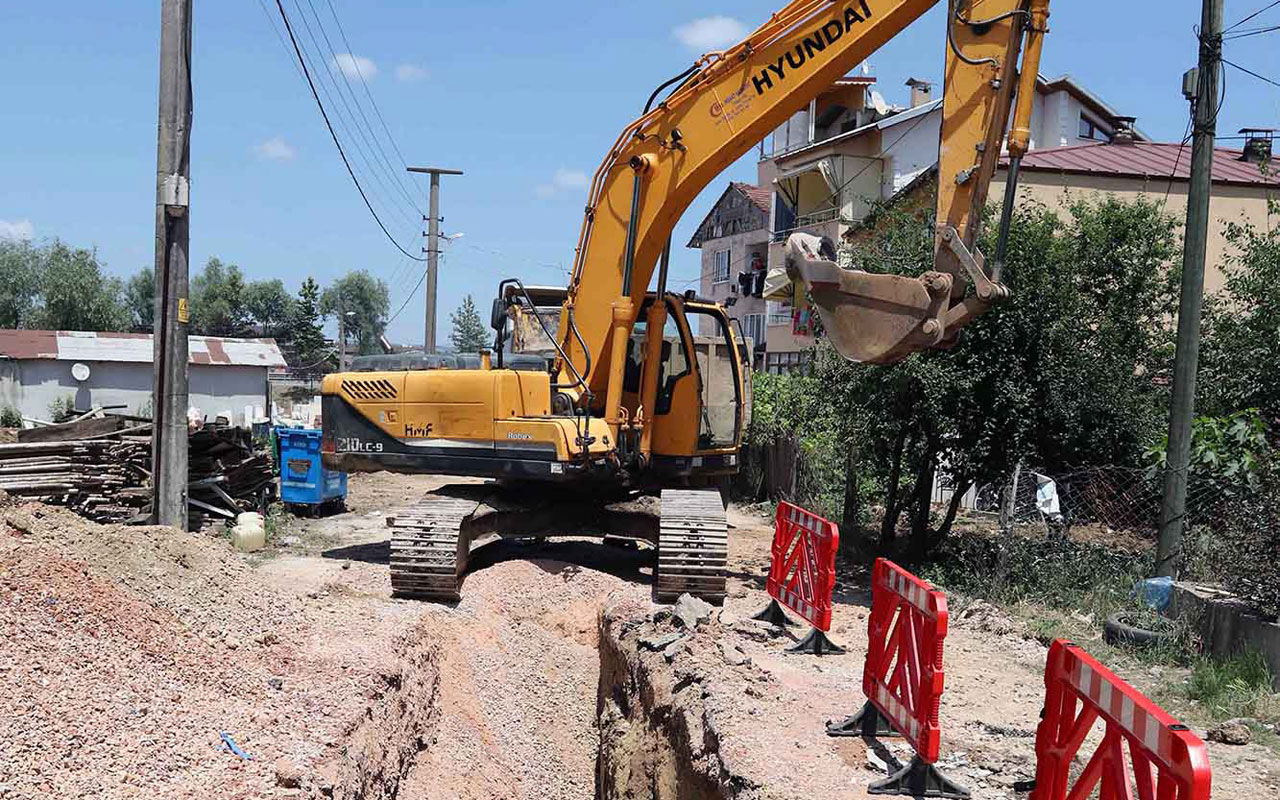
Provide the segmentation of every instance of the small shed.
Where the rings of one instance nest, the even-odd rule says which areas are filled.
[[[52,407],[69,404],[78,409],[118,406],[121,413],[149,416],[153,407],[153,379],[154,347],[152,334],[68,331],[0,330],[0,407],[17,408],[25,418],[49,419]],[[189,336],[189,401],[210,420],[223,415],[233,424],[246,426],[269,409],[268,373],[287,364],[275,340]]]

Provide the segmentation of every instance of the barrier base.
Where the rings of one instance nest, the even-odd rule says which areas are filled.
[[[807,654],[819,656],[826,655],[838,655],[845,654],[846,650],[833,642],[821,631],[816,628],[812,628],[810,633],[802,640],[795,645],[786,649],[787,654]]]
[[[792,627],[796,624],[788,618],[785,612],[776,599],[771,599],[768,605],[759,612],[751,617],[751,619],[765,622],[782,627]]]
[[[868,700],[858,713],[839,721],[828,721],[826,728],[827,735],[835,737],[846,737],[857,736],[881,738],[896,737],[900,736],[889,720]]]
[[[932,764],[925,763],[917,755],[912,758],[911,762],[889,778],[869,785],[867,791],[870,795],[902,795],[917,798],[956,798],[962,800],[970,797],[970,791],[947,778]]]

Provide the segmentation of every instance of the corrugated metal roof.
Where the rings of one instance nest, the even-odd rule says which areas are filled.
[[[103,332],[18,330],[0,330],[0,356],[17,360],[38,359],[108,362],[153,363],[153,338],[151,334]],[[287,366],[283,355],[273,339],[247,339],[216,337],[189,336],[189,363],[200,364],[271,367]]]
[[[1171,143],[1134,142],[1130,144],[1099,143],[1029,151],[1022,161],[1022,170],[1051,171],[1081,174],[1184,180],[1189,178],[1192,147]],[[1280,177],[1263,175],[1256,163],[1240,161],[1241,151],[1227,148],[1215,148],[1212,173],[1214,183],[1239,185],[1280,186]],[[1003,157],[1001,163],[1006,166],[1009,158]]]

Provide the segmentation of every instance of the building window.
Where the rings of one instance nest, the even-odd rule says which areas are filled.
[[[745,337],[750,339],[754,347],[759,348],[765,346],[765,314],[744,314],[740,319],[742,332]]]
[[[767,323],[770,326],[790,326],[792,323],[792,309],[790,303],[781,301],[767,301],[768,318]]]
[[[1079,138],[1088,140],[1109,142],[1112,137],[1097,123],[1082,114],[1080,115],[1078,133]]]
[[[730,250],[720,250],[713,253],[713,283],[723,283],[729,281],[730,255]]]
[[[772,374],[806,373],[808,363],[807,352],[784,352],[780,353],[770,352],[766,354],[765,372]]]

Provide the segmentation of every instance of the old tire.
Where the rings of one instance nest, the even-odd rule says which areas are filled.
[[[1104,627],[1104,641],[1111,645],[1124,644],[1130,644],[1142,646],[1160,645],[1171,642],[1174,638],[1174,633],[1167,631],[1156,631],[1143,628],[1125,621],[1125,614],[1115,614],[1106,620]]]

